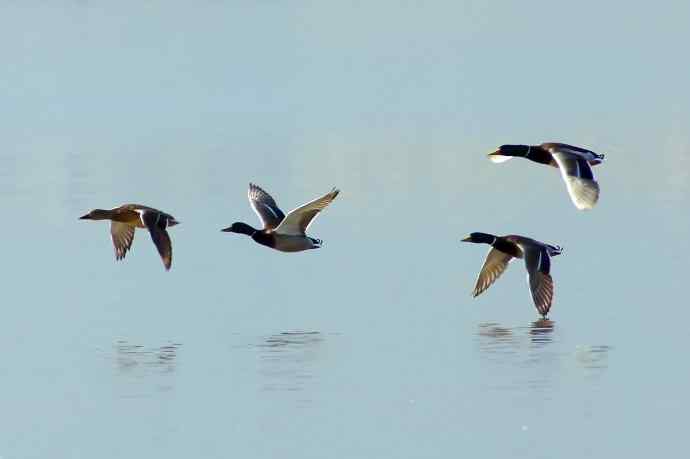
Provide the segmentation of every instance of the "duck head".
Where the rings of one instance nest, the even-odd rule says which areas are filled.
[[[88,220],[102,220],[109,219],[112,213],[108,210],[100,209],[95,209],[80,217],[79,219]]]
[[[220,230],[223,232],[230,232],[248,235],[251,236],[255,234],[258,230],[245,223],[241,222],[234,222],[230,227]]]
[[[530,146],[526,145],[501,145],[497,150],[493,152],[488,154],[489,158],[492,162],[498,163],[506,161],[514,157],[525,157],[529,154]]]
[[[483,243],[492,245],[496,240],[495,236],[487,233],[477,232],[471,232],[470,235],[463,239],[462,238],[462,242]]]

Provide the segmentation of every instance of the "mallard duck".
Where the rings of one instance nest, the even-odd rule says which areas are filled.
[[[487,290],[504,271],[513,258],[524,258],[528,275],[528,281],[532,297],[537,310],[545,319],[552,305],[554,289],[552,278],[550,274],[550,257],[561,254],[562,248],[537,241],[533,239],[517,235],[497,236],[490,234],[478,232],[474,232],[461,241],[488,244],[492,246],[481,269],[472,294],[475,297]]]
[[[179,223],[173,216],[153,208],[136,204],[126,204],[110,210],[98,209],[93,210],[79,218],[85,220],[111,220],[111,237],[114,245],[116,261],[123,259],[130,248],[134,239],[135,228],[147,228],[164,264],[166,270],[170,269],[172,261],[172,250],[171,241],[166,229]]]
[[[497,150],[488,155],[491,161],[498,163],[506,161],[514,157],[522,157],[538,163],[549,165],[559,169],[572,201],[577,208],[581,210],[593,208],[599,197],[599,185],[595,180],[590,166],[599,165],[604,159],[604,155],[585,149],[567,144],[550,142],[535,146],[521,145],[503,145]]]
[[[286,216],[280,209],[273,198],[259,186],[250,183],[248,194],[250,204],[263,224],[263,229],[256,229],[244,222],[235,222],[230,227],[222,229],[223,232],[230,232],[248,235],[257,243],[284,252],[297,252],[321,247],[323,241],[306,236],[306,232],[316,216],[335,199],[340,190],[334,189],[326,194],[291,211]]]

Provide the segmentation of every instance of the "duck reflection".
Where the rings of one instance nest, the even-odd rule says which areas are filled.
[[[161,346],[149,348],[142,345],[138,345],[130,343],[124,340],[120,340],[115,343],[115,359],[117,368],[121,372],[129,372],[137,370],[150,371],[165,373],[174,371],[176,364],[178,348],[182,345],[178,343],[169,343]]]
[[[588,370],[600,370],[608,367],[608,356],[612,346],[602,345],[580,345],[576,347],[575,355],[576,360],[581,367]]]
[[[543,346],[552,342],[555,325],[554,321],[547,319],[541,319],[531,323],[529,326],[522,326],[510,328],[491,322],[480,324],[478,332],[480,349],[484,352],[491,353],[512,353],[525,346],[528,342],[534,345]]]
[[[489,354],[500,354],[513,352],[516,345],[516,338],[511,328],[503,327],[496,323],[489,322],[480,324],[478,334],[480,351]]]
[[[260,351],[259,355],[261,366],[259,371],[263,378],[262,389],[266,391],[281,392],[301,392],[300,402],[310,402],[309,398],[304,393],[310,383],[314,378],[314,366],[319,357],[324,341],[324,336],[318,331],[289,331],[268,336],[257,347]]]
[[[548,394],[554,385],[554,372],[558,372],[558,353],[550,346],[553,342],[555,322],[547,319],[541,319],[526,325],[511,327],[502,326],[496,323],[483,323],[478,326],[477,340],[482,358],[486,363],[485,370],[492,373],[505,374],[510,374],[510,378],[499,378],[487,386],[494,390],[514,392],[521,394],[538,393],[542,395]]]
[[[554,330],[555,325],[554,321],[547,319],[543,318],[536,321],[531,324],[529,332],[531,339],[532,343],[539,345],[545,345],[552,342],[552,334]]]
[[[608,367],[608,357],[611,346],[601,345],[578,345],[575,349],[559,338],[554,320],[541,319],[524,326],[510,327],[502,326],[496,323],[483,323],[478,326],[476,341],[484,364],[483,369],[491,374],[509,374],[510,378],[498,378],[489,387],[495,390],[513,392],[529,398],[529,394],[536,393],[548,397],[559,384],[578,373],[591,381],[603,375]],[[583,371],[573,373],[572,370],[578,367]]]
[[[553,320],[545,319],[540,319],[527,326],[514,327],[512,328],[502,326],[494,322],[488,322],[479,324],[479,328],[478,335],[480,339],[480,347],[483,351],[490,352],[502,352],[521,347],[525,344],[525,337],[529,337],[529,342],[535,345],[541,346],[549,344],[553,341],[553,332],[556,324]]]
[[[133,399],[155,397],[162,393],[174,391],[174,378],[177,362],[178,354],[181,344],[172,342],[163,345],[151,347],[132,343],[125,340],[119,340],[113,346],[114,355],[107,355],[108,359],[112,358],[115,364],[116,376],[115,381],[120,398]]]

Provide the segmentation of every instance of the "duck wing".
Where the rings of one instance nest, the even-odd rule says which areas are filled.
[[[308,228],[316,216],[334,200],[340,192],[335,188],[328,193],[289,212],[280,224],[275,228],[275,232],[280,234],[304,236]]]
[[[111,221],[111,237],[115,250],[116,260],[120,260],[124,258],[126,254],[130,249],[133,241],[135,231],[135,227],[125,223],[115,221]]]
[[[149,231],[152,239],[160,255],[166,270],[170,269],[172,261],[172,250],[171,241],[166,229],[168,222],[166,216],[159,212],[148,210],[141,210],[140,212],[141,220]]]
[[[500,277],[507,267],[513,256],[492,247],[488,253],[485,261],[478,276],[474,289],[472,293],[474,298],[486,290]]]
[[[256,213],[263,224],[265,229],[271,230],[277,227],[285,217],[284,213],[280,209],[271,195],[258,186],[251,183],[249,185],[248,196],[251,206]]]
[[[523,247],[526,267],[528,274],[528,281],[533,300],[536,308],[541,315],[546,316],[550,309],[552,304],[554,289],[552,277],[550,275],[550,259],[548,253],[547,248],[542,246]]]
[[[599,186],[594,177],[589,162],[575,150],[567,151],[551,149],[551,153],[558,166],[572,201],[577,208],[581,210],[593,208],[599,197]]]

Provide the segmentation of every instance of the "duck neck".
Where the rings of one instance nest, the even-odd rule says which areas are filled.
[[[519,157],[528,158],[533,148],[539,148],[526,145],[503,145],[500,149],[500,154],[504,156],[515,157]]]
[[[232,227],[232,232],[243,234],[250,236],[254,236],[259,230],[258,230],[247,224],[242,222],[237,222],[239,223],[235,223]]]
[[[471,234],[469,238],[463,240],[469,242],[473,242],[476,244],[484,244],[495,245],[497,237],[492,234],[475,232]]]
[[[505,156],[520,157],[525,158],[538,163],[546,164],[550,164],[552,160],[552,156],[539,145],[505,145],[501,147],[501,155]]]

